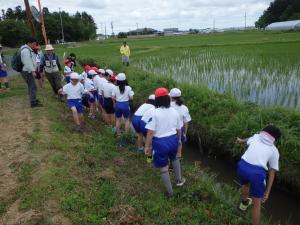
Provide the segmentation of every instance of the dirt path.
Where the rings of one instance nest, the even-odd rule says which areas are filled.
[[[19,187],[17,172],[19,168],[29,157],[29,152],[28,152],[30,137],[33,131],[31,111],[27,104],[26,100],[19,98],[10,98],[2,101],[0,111],[0,135],[0,186],[0,198],[2,202],[8,202],[13,199]],[[19,217],[25,219],[23,215],[17,215],[18,201],[17,201],[10,206],[9,203],[7,213],[13,215],[14,219]],[[4,214],[0,220],[0,224],[14,224],[10,217]],[[32,217],[27,213],[25,217]]]
[[[29,138],[32,133],[32,120],[30,110],[27,105],[23,99],[17,99],[13,98],[1,102],[0,115],[1,115],[0,120],[0,144],[1,142],[0,149],[0,198],[4,198],[12,192],[18,188],[17,175],[16,177],[15,171],[28,157]]]

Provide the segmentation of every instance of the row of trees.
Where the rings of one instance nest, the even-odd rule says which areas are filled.
[[[274,0],[274,2],[271,2],[270,5],[267,10],[265,10],[263,14],[255,24],[256,27],[260,28],[264,28],[268,25],[274,22],[284,21],[293,20],[300,20],[300,0]]]
[[[26,11],[22,9],[22,6],[18,6],[13,9],[9,8],[6,11],[2,8],[2,14],[0,18],[0,39],[2,44],[7,46],[14,47],[18,46],[23,43],[25,38],[30,35],[30,32],[27,23]],[[78,11],[75,15],[71,15],[62,10],[61,15],[63,21],[64,33],[64,37],[65,41],[82,41],[92,39],[96,37],[96,31],[97,27],[94,21],[93,17],[85,12],[79,13]],[[47,35],[49,40],[53,43],[57,40],[61,40],[62,38],[60,19],[60,12],[50,12],[48,8],[43,8],[43,13]],[[40,24],[34,21],[34,25],[36,33],[38,40],[43,40],[41,28]]]

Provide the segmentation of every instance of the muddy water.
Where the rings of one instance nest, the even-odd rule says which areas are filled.
[[[288,221],[294,225],[300,225],[300,199],[287,194],[273,188],[271,192],[269,200],[263,205],[265,214],[270,217],[272,217],[273,221],[278,223],[279,221],[284,225]],[[184,160],[192,163],[196,161],[200,161],[202,166],[208,169],[217,175],[217,179],[221,182],[226,183],[235,187],[239,188],[238,180],[236,172],[236,167],[227,162],[223,160],[208,157],[201,154],[198,148],[190,144],[186,144],[183,151]]]

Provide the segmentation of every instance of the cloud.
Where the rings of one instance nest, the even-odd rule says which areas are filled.
[[[114,32],[125,31],[137,28],[137,22],[139,27],[151,27],[157,29],[162,29],[165,27],[177,27],[181,29],[212,27],[213,21],[215,19],[215,25],[219,28],[243,26],[244,22],[244,18],[245,10],[247,13],[247,25],[252,25],[269,5],[272,0],[126,0],[71,0],[41,0],[43,6],[48,7],[50,11],[58,11],[58,8],[73,14],[77,11],[85,11],[93,16],[98,26],[98,32],[104,32],[105,23],[109,34],[111,32],[110,25],[111,20],[114,24]],[[14,7],[18,5],[23,5],[23,1],[17,0],[0,0],[1,8]],[[37,6],[37,0],[29,0],[30,3]]]

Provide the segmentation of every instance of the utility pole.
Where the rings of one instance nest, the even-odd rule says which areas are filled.
[[[44,20],[43,13],[40,0],[38,0],[38,4],[40,13],[40,18],[41,22],[42,32],[44,39],[45,45],[49,44],[48,43],[47,35],[46,32]]]
[[[37,36],[35,34],[35,32],[32,20],[32,16],[28,0],[24,0],[26,11],[27,18],[28,20],[28,24],[31,31],[32,37],[33,37]]]
[[[107,39],[106,24],[105,22],[105,39]]]
[[[215,18],[213,18],[213,31],[215,31]]]
[[[65,42],[64,35],[63,23],[61,13],[60,7],[59,9],[60,18],[61,28],[62,40],[63,44]]]
[[[114,27],[113,26],[113,22],[111,20],[111,24],[112,36],[114,35],[114,30],[113,32]]]

